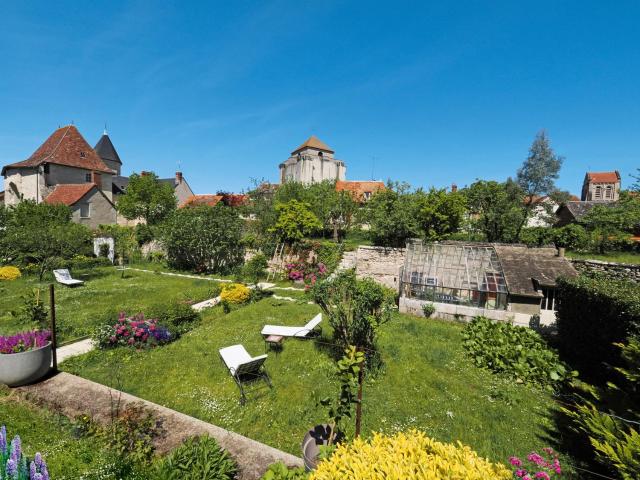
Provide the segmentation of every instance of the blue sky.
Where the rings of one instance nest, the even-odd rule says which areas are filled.
[[[179,165],[196,194],[243,190],[253,178],[278,179],[278,164],[312,133],[336,149],[336,156],[346,161],[348,180],[395,178],[420,186],[466,185],[478,178],[501,180],[516,173],[537,130],[546,128],[556,152],[566,157],[558,186],[578,194],[585,171],[620,169],[626,186],[640,161],[640,2],[541,1],[531,2],[334,2],[330,1],[252,2],[3,2],[0,6],[0,164],[26,159],[57,126],[74,122],[92,146],[98,140],[105,122],[127,172],[152,169],[162,176],[172,176]]]

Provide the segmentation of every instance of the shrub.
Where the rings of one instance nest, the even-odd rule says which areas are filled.
[[[0,354],[10,354],[23,352],[43,347],[48,344],[51,336],[49,331],[31,331],[29,332],[24,332],[8,336],[0,336]]]
[[[187,303],[178,300],[174,300],[169,302],[152,306],[148,312],[148,316],[157,320],[158,323],[167,327],[175,339],[180,336],[196,327],[200,319],[200,314],[196,311]]]
[[[596,381],[607,381],[611,372],[604,365],[608,364],[616,367],[621,366],[620,350],[615,347],[614,343],[625,343],[630,335],[640,330],[640,289],[637,284],[629,281],[580,276],[573,279],[559,279],[557,290],[557,321],[560,352],[580,371]]]
[[[532,452],[523,460],[514,456],[508,459],[513,468],[515,478],[542,479],[548,480],[561,477],[562,469],[557,454],[550,448],[543,448],[544,456],[536,452]]]
[[[312,247],[317,256],[317,262],[323,264],[326,268],[327,273],[333,272],[341,261],[343,250],[343,244],[336,244],[335,242],[327,241],[322,241]]]
[[[557,247],[564,247],[573,250],[581,250],[587,247],[589,240],[589,236],[585,229],[581,225],[575,224],[570,224],[563,227],[554,229],[553,232],[553,241]]]
[[[268,261],[265,255],[259,252],[246,262],[242,270],[243,276],[249,280],[254,283],[258,283],[259,280],[265,276],[266,270],[268,266]]]
[[[425,303],[422,307],[423,313],[426,318],[430,318],[435,312],[436,311],[436,307],[431,303]]]
[[[37,329],[47,328],[48,311],[43,300],[41,291],[38,287],[27,291],[25,295],[21,296],[22,304],[16,315],[18,321],[23,324],[28,324]]]
[[[21,272],[17,267],[11,266],[0,267],[0,281],[11,281],[15,280],[21,276]]]
[[[232,284],[227,284],[222,287],[222,291],[220,295],[222,301],[231,304],[240,304],[244,303],[248,301],[251,293],[249,288],[242,284],[238,283],[230,283]]]
[[[448,478],[456,478],[469,480],[500,479],[506,480],[512,478],[512,474],[504,465],[491,463],[487,460],[480,457],[474,451],[458,442],[457,445],[438,442],[426,436],[423,432],[412,430],[406,433],[400,432],[392,436],[386,436],[376,432],[370,441],[357,438],[352,443],[339,445],[329,459],[319,462],[317,468],[310,476],[310,480],[341,480],[347,478],[382,478],[428,480],[438,480]]]
[[[302,281],[309,287],[314,285],[316,281],[326,276],[328,271],[323,263],[312,263],[305,261],[301,262],[290,263],[285,265],[286,274],[288,279],[294,281]]]
[[[47,465],[40,453],[36,453],[34,457],[31,461],[23,453],[21,439],[17,434],[9,444],[5,425],[0,428],[0,478],[14,480],[49,480],[49,475]]]
[[[231,480],[236,478],[237,472],[237,465],[227,452],[221,449],[215,440],[207,436],[190,438],[158,463],[154,476],[158,480]]]
[[[132,317],[126,317],[125,313],[121,312],[115,325],[109,327],[109,325],[98,327],[94,335],[94,339],[100,348],[107,348],[121,346],[128,346],[138,348],[150,348],[167,343],[175,339],[165,326],[158,324],[157,320],[153,319],[145,319],[143,314],[140,313]]]
[[[563,381],[574,375],[559,358],[558,354],[548,346],[539,334],[529,328],[517,326],[502,322],[494,322],[487,318],[481,317],[475,317],[463,330],[464,347],[473,360],[476,366],[489,369],[495,373],[502,374],[519,382],[534,383],[551,386],[555,383]]]
[[[140,246],[151,241],[155,238],[154,233],[152,227],[144,223],[140,223],[135,226],[135,238],[138,245]]]
[[[308,474],[303,467],[291,468],[287,467],[283,462],[276,462],[278,463],[271,464],[265,473],[261,478],[261,480],[305,480],[308,478]]]
[[[528,227],[521,230],[519,239],[521,243],[523,243],[529,246],[539,247],[553,243],[554,237],[554,230],[549,227]]]

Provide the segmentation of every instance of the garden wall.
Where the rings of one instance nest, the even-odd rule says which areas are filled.
[[[361,246],[357,248],[356,257],[356,274],[358,278],[372,278],[377,282],[399,292],[400,276],[405,260],[405,248],[390,248],[366,246]]]
[[[631,264],[608,262],[593,260],[570,259],[573,265],[579,273],[596,273],[603,274],[612,279],[628,279],[640,283],[640,265],[636,264]]]

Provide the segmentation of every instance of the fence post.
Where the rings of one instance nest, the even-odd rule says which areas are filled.
[[[56,326],[55,303],[55,295],[54,284],[50,284],[49,288],[50,298],[50,308],[51,330],[52,356],[52,361],[53,365],[52,368],[54,373],[57,372],[57,347]]]

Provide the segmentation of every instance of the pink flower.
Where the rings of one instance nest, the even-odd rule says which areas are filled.
[[[527,473],[526,470],[521,469],[517,469],[519,470],[516,470],[515,475],[519,478],[521,478]]]
[[[540,471],[535,474],[535,478],[537,479],[550,480],[550,476],[546,472],[542,471]]]
[[[512,465],[517,466],[521,466],[522,464],[522,462],[518,457],[512,456],[509,460]]]
[[[130,338],[128,341],[128,344],[134,344],[135,341],[134,338]]]
[[[528,460],[534,463],[539,466],[544,464],[545,463],[543,458],[538,454],[534,452],[533,452],[528,455]]]

